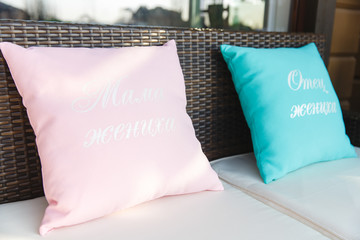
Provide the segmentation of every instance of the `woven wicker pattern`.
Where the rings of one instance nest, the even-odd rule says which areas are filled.
[[[171,39],[175,39],[177,43],[179,56],[185,78],[188,103],[187,110],[193,121],[197,136],[202,144],[204,151],[210,160],[225,156],[251,151],[251,142],[249,130],[241,112],[240,104],[233,86],[230,75],[219,51],[219,46],[224,43],[233,45],[257,47],[298,47],[314,41],[323,54],[325,41],[323,36],[311,34],[296,34],[252,32],[238,32],[214,30],[170,28],[95,25],[1,20],[0,25],[0,41],[12,42],[26,47],[33,46],[92,47],[117,47],[159,45],[164,43]],[[27,115],[3,57],[0,55],[0,174],[0,203],[10,202],[32,198],[43,195],[41,175],[41,169],[34,141],[35,137],[28,120]]]
[[[352,144],[355,146],[356,146],[360,147],[360,113],[356,112],[352,112],[346,111],[344,112],[343,113],[344,121],[346,129],[346,132],[350,139]]]

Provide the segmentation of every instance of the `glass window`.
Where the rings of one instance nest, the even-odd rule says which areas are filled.
[[[133,0],[129,1],[113,0],[3,0],[0,4],[0,18],[7,18],[30,19],[40,20],[65,21],[87,23],[116,24],[151,25],[164,26],[197,27],[201,28],[206,27],[231,29],[238,30],[268,30],[287,31],[290,6],[291,1],[287,0],[181,0]]]

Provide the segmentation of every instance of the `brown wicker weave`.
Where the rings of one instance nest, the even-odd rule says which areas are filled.
[[[225,156],[251,151],[251,142],[249,130],[242,114],[239,102],[231,80],[230,75],[219,51],[219,46],[224,43],[242,46],[263,47],[298,47],[314,41],[323,54],[325,41],[323,36],[312,34],[297,34],[250,32],[238,32],[214,30],[148,27],[120,26],[77,24],[22,21],[0,20],[0,41],[12,42],[26,47],[31,46],[94,47],[115,47],[161,45],[171,39],[176,39],[178,52],[185,78],[188,103],[187,110],[193,121],[197,136],[202,144],[204,151],[210,160]],[[5,61],[0,54],[0,149],[0,203],[22,200],[37,197],[43,195],[40,163],[38,157],[34,140],[35,138],[24,108]]]
[[[344,121],[346,128],[346,132],[350,139],[352,144],[355,146],[356,146],[360,147],[360,113],[356,112],[352,112],[346,111],[344,112],[343,113]]]

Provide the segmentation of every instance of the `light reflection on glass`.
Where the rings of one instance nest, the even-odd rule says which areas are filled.
[[[185,0],[181,1],[175,0],[154,0],[148,1],[134,0],[130,1],[108,0],[6,0],[2,0],[0,7],[0,18],[13,18],[43,20],[79,22],[84,23],[119,24],[151,25],[168,26],[195,27],[202,27],[223,28],[239,30],[264,30],[264,24],[265,9],[267,0]]]

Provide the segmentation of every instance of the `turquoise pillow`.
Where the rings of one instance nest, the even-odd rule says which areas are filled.
[[[230,71],[247,122],[250,128],[254,151],[260,173],[265,183],[278,179],[290,172],[313,163],[338,159],[356,157],[356,153],[346,134],[339,101],[333,87],[325,66],[315,44],[312,43],[299,48],[258,49],[254,48],[225,45],[221,45],[221,51]]]

